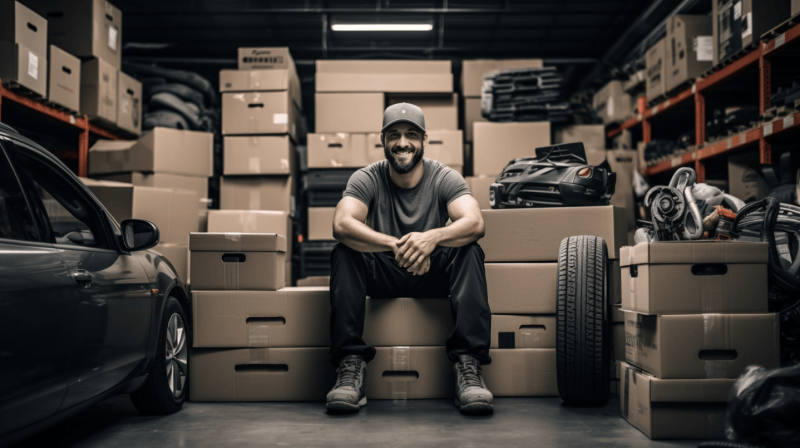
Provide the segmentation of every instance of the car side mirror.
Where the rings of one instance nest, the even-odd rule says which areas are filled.
[[[160,232],[156,225],[149,221],[136,219],[129,219],[124,221],[120,224],[122,232],[122,241],[126,250],[131,251],[136,251],[148,249],[158,244],[160,239]]]

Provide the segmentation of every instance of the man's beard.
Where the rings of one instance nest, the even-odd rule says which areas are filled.
[[[393,170],[400,174],[405,174],[413,170],[418,163],[422,160],[424,153],[424,144],[417,153],[416,151],[411,161],[406,165],[402,166],[397,162],[396,158],[391,149],[389,149],[384,146],[384,152],[385,156]]]

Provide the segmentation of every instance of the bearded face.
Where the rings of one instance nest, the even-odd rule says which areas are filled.
[[[405,174],[413,170],[416,165],[422,160],[424,153],[424,135],[419,129],[412,125],[405,123],[400,123],[387,130],[384,134],[384,154],[391,167],[399,174]]]

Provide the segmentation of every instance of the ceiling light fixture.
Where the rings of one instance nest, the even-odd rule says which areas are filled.
[[[332,31],[431,31],[433,28],[433,24],[332,24]]]

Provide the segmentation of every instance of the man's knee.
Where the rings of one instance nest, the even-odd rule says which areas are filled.
[[[474,242],[458,248],[462,254],[462,255],[468,258],[473,258],[483,262],[485,255],[481,247],[476,243],[478,242]]]

